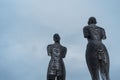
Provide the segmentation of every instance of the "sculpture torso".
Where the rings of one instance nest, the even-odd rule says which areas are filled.
[[[49,45],[48,45],[47,49],[48,51],[48,55],[52,57],[51,58],[48,69],[48,74],[60,76],[58,75],[64,75],[65,74],[65,70],[64,63],[62,58],[64,58],[66,54],[66,48],[61,45],[57,43]]]
[[[102,39],[105,39],[106,37],[104,30],[104,29],[99,27],[94,24],[92,24],[90,25],[85,27],[84,30],[84,35],[88,40],[87,51],[86,55],[90,55],[87,57],[91,57],[91,56],[95,58],[99,58],[94,56],[96,55],[97,57],[97,52],[99,56],[99,53],[104,53],[108,54],[106,53],[106,49],[103,43],[102,44]],[[101,54],[103,55],[105,54]]]
[[[99,41],[100,43],[102,39],[106,38],[105,34],[104,29],[99,27],[94,24],[92,24],[90,25],[85,27],[84,29],[84,33],[86,37],[86,39],[87,37],[89,42],[95,41]]]

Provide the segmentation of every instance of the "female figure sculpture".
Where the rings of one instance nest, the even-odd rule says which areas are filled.
[[[48,56],[51,56],[51,60],[50,60],[47,74],[47,80],[65,80],[65,76],[66,72],[65,74],[65,68],[63,60],[64,57],[66,56],[67,48],[61,45],[60,42],[60,38],[59,34],[54,34],[53,39],[55,43],[53,44],[51,44],[47,46],[47,50]]]
[[[86,52],[86,60],[89,71],[91,75],[92,80],[100,80],[99,75],[99,71],[102,79],[103,80],[110,80],[109,75],[109,59],[108,52],[105,46],[102,42],[103,39],[106,39],[106,35],[104,29],[100,27],[99,27],[96,25],[97,21],[96,23],[96,18],[94,17],[90,17],[88,21],[88,26],[85,26],[83,29],[84,37],[87,38],[88,42]]]

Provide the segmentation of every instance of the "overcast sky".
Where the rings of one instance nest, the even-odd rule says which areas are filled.
[[[119,55],[120,45],[119,47],[120,35],[119,37],[120,31],[119,32],[120,26],[119,27],[120,20],[120,1],[118,0],[0,0],[0,80],[46,80],[46,77],[48,65],[50,58],[47,54],[46,49],[47,45],[53,43],[53,39],[52,38],[54,33],[58,33],[61,37],[61,44],[67,47],[67,54],[65,59],[64,60],[66,68],[66,80],[90,80],[91,78],[89,73],[88,70],[85,59],[85,51],[86,49],[87,41],[83,36],[83,27],[87,25],[88,18],[92,16],[96,17],[98,23],[97,25],[102,27],[106,30],[107,39],[102,42],[106,45],[106,46],[109,52],[110,62],[110,76],[111,80],[116,80],[120,79],[120,61]]]

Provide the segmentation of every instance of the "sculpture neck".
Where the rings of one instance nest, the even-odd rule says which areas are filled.
[[[56,41],[55,44],[60,44],[60,42],[58,41]]]
[[[91,24],[88,26],[92,27],[96,27],[96,24]]]

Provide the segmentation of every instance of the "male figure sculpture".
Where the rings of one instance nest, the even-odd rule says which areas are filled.
[[[89,71],[91,75],[92,80],[100,80],[99,75],[99,71],[102,79],[103,80],[110,80],[109,75],[109,59],[108,52],[105,46],[102,42],[102,39],[106,39],[106,35],[104,29],[102,28],[97,26],[96,24],[97,22],[96,23],[96,18],[92,17],[90,17],[88,21],[88,26],[85,26],[83,29],[84,37],[87,38],[88,42],[86,52],[86,60]]]
[[[61,45],[60,42],[60,36],[58,34],[54,34],[53,39],[55,43],[53,44],[48,45],[47,48],[48,55],[51,56],[51,60],[50,60],[47,74],[47,80],[65,80],[65,76],[66,72],[65,74],[65,68],[63,60],[63,58],[65,58],[67,50],[67,48]]]

